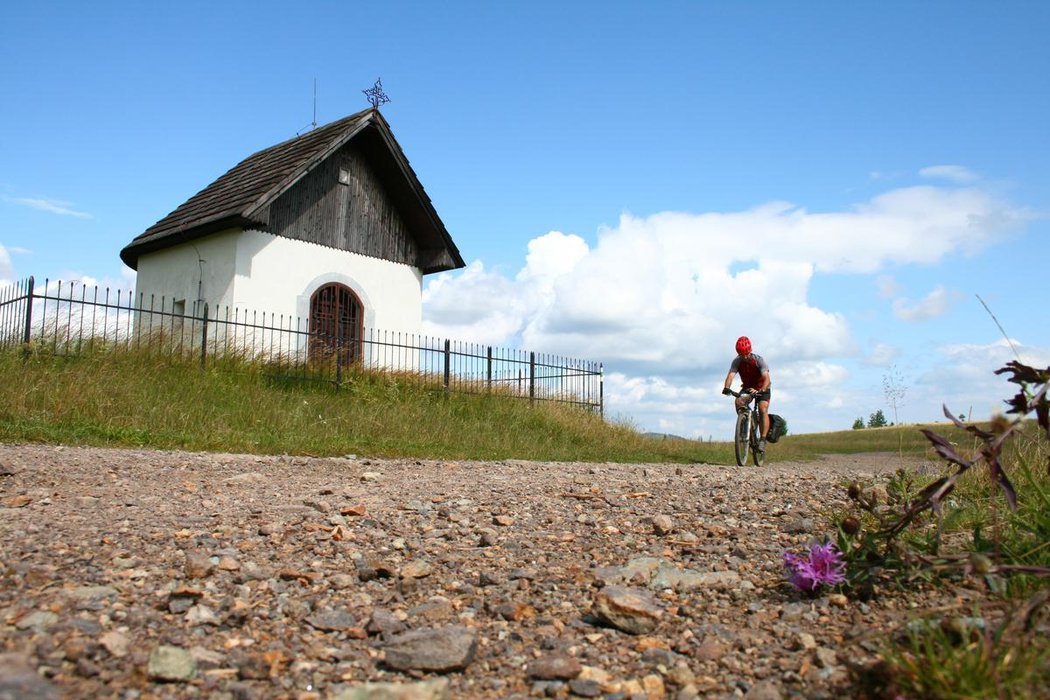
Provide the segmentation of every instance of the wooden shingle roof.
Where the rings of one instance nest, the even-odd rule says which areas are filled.
[[[422,218],[428,225],[422,235],[432,246],[445,248],[457,268],[465,264],[384,119],[377,110],[367,109],[323,126],[249,156],[134,239],[120,253],[121,258],[130,268],[137,269],[138,256],[232,227],[267,230],[269,205],[319,163],[366,129],[376,129],[397,166],[395,170],[405,179],[405,186],[399,189],[413,193],[410,204],[422,209]]]

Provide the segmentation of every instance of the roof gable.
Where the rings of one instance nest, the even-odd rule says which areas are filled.
[[[315,129],[307,133],[258,152],[246,158],[137,237],[120,252],[122,260],[136,270],[139,255],[172,246],[230,227],[267,229],[269,205],[331,154],[366,130],[373,130],[381,138],[368,141],[382,144],[379,156],[397,167],[384,169],[388,177],[397,178],[396,189],[406,195],[405,204],[416,209],[415,220],[421,222],[418,233],[437,264],[422,263],[420,267],[426,272],[457,268],[465,264],[382,115],[376,110],[368,109]]]

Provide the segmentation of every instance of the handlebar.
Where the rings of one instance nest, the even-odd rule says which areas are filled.
[[[746,397],[748,403],[756,398],[756,394],[749,391],[743,391],[739,392],[729,389],[727,394],[737,398]]]

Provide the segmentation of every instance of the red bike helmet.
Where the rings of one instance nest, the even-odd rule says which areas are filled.
[[[738,355],[746,356],[752,352],[752,348],[751,342],[747,336],[741,336],[736,342],[735,348]]]

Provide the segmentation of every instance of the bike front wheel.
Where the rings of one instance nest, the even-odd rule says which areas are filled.
[[[738,466],[743,466],[746,464],[748,455],[751,429],[750,420],[750,415],[746,412],[740,411],[737,416],[734,444],[736,461]]]

